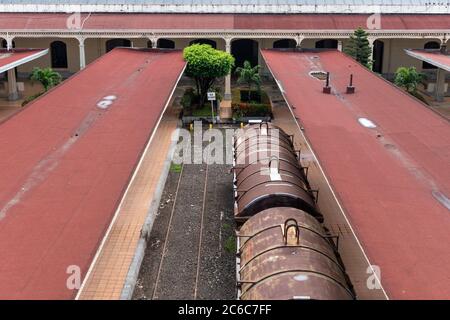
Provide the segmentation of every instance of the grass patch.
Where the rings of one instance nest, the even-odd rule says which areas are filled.
[[[201,108],[192,110],[192,116],[199,117],[210,117],[212,116],[211,109],[211,105],[209,104],[207,104]]]
[[[182,167],[182,166],[183,165],[179,164],[172,163],[170,169],[171,172],[177,173],[181,173]]]
[[[236,240],[235,236],[231,235],[233,236],[228,237],[226,241],[224,247],[227,252],[231,253],[235,253],[237,248]]]

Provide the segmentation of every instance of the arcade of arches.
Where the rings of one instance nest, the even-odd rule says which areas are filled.
[[[116,47],[155,47],[171,49],[181,49],[192,43],[205,43],[221,50],[226,50],[227,42],[222,38],[159,38],[155,40],[155,44],[147,38],[88,38],[83,41],[83,49],[85,53],[85,61],[81,61],[79,40],[75,38],[38,38],[14,37],[13,46],[24,48],[50,48],[50,54],[35,61],[34,66],[43,67],[52,66],[66,75],[72,74],[85,65],[93,61],[100,56]],[[410,57],[405,54],[404,49],[415,48],[438,49],[442,40],[436,39],[378,39],[373,42],[373,71],[389,76],[393,74],[398,67],[405,65],[415,66],[419,70],[428,70],[433,71],[433,67]],[[273,39],[265,38],[261,39],[235,38],[229,40],[229,50],[235,57],[237,66],[241,66],[246,59],[253,65],[260,64],[262,72],[267,71],[259,51],[264,48],[295,48],[297,44],[296,40],[283,38]],[[302,39],[301,48],[345,48],[347,40],[325,39],[311,39]],[[25,65],[18,68],[18,77],[26,77],[31,71],[32,65]],[[6,47],[6,40],[2,39],[1,47]]]

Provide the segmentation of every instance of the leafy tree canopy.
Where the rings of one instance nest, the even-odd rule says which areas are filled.
[[[368,34],[365,30],[360,27],[354,31],[354,34],[350,36],[349,44],[344,50],[345,53],[353,57],[357,61],[363,65],[369,68],[371,63],[371,55],[372,51],[368,39]]]
[[[208,91],[213,85],[217,78],[223,77],[229,74],[234,65],[235,59],[231,54],[213,48],[207,44],[194,44],[184,49],[184,58],[187,63],[186,74],[195,80],[197,92],[200,97],[200,105],[202,106],[206,100],[206,96]]]

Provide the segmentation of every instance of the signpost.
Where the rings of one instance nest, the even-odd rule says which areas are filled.
[[[214,124],[216,123],[214,113],[214,101],[216,101],[216,93],[214,92],[208,92],[207,95],[208,100],[211,101],[212,120],[212,121]]]

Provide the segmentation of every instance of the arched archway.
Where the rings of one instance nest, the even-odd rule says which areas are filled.
[[[235,67],[242,67],[245,61],[249,61],[252,66],[258,65],[258,42],[251,39],[240,39],[238,40],[234,40],[231,45],[231,52],[235,59]]]
[[[433,49],[440,49],[440,43],[436,41],[429,41],[424,45],[424,49],[432,50]],[[427,69],[429,70],[433,69],[437,69],[437,67],[433,65],[426,62],[423,62],[422,67],[423,69]]]
[[[316,42],[315,47],[319,49],[326,49],[324,48],[331,49],[337,49],[338,47],[338,40],[332,39],[324,39]]]
[[[159,48],[170,49],[175,49],[175,42],[171,40],[167,39],[158,39],[157,43],[157,47]]]
[[[297,44],[295,40],[291,39],[282,39],[275,41],[273,44],[273,48],[295,48]]]
[[[383,66],[384,48],[384,42],[379,40],[375,40],[373,46],[374,46],[373,53],[373,71],[381,74],[383,70]]]
[[[209,39],[197,39],[190,41],[189,45],[196,44],[207,44],[211,46],[211,47],[215,49],[217,48],[217,44],[216,41]]]
[[[65,43],[61,41],[55,41],[50,44],[51,62],[52,69],[53,68],[63,69],[68,68],[67,51],[67,47]]]
[[[108,52],[117,47],[131,47],[131,41],[127,39],[111,39],[107,41],[106,42],[106,52]]]

